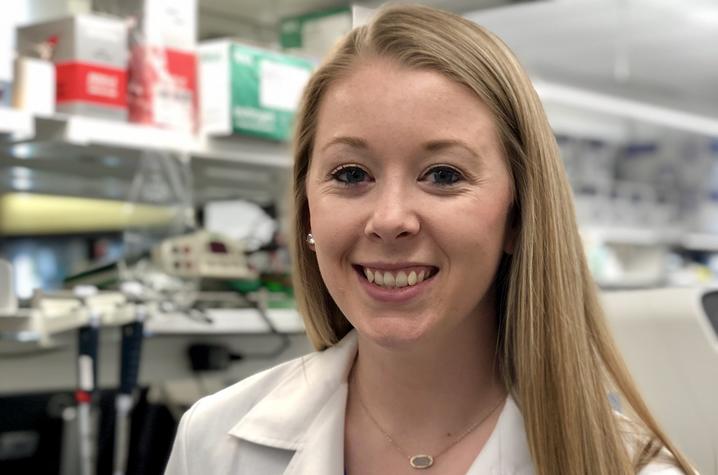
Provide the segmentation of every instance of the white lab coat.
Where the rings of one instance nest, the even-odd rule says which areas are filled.
[[[344,474],[343,459],[344,423],[348,388],[347,377],[356,353],[357,343],[356,334],[352,332],[334,347],[293,360],[248,378],[228,388],[200,400],[182,417],[166,471],[166,475],[340,475]],[[529,451],[522,417],[513,399],[509,397],[500,415],[494,431],[466,475],[534,475],[534,470]],[[653,464],[641,471],[641,475],[681,475],[677,469],[662,464]]]

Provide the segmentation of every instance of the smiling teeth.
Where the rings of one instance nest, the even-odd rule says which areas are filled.
[[[378,270],[373,271],[367,268],[363,268],[366,279],[370,282],[382,287],[391,288],[402,288],[408,286],[413,286],[424,281],[425,279],[429,277],[430,271],[422,270],[418,272],[412,270],[408,274],[404,271],[400,271],[395,274]]]

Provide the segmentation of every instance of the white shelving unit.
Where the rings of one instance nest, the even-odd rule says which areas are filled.
[[[238,136],[224,137],[210,137],[109,120],[67,115],[39,116],[23,111],[0,107],[0,148],[5,158],[0,157],[0,166],[20,167],[31,170],[37,175],[44,173],[56,174],[56,181],[68,179],[71,183],[67,188],[68,194],[83,195],[84,191],[77,186],[83,182],[106,179],[106,175],[120,176],[124,180],[130,180],[142,151],[168,152],[190,159],[196,187],[217,187],[216,183],[222,183],[225,188],[246,188],[253,194],[262,192],[270,196],[276,195],[277,175],[290,169],[291,155],[288,144]],[[266,334],[271,330],[255,309],[219,309],[207,311],[208,321],[204,322],[193,320],[187,316],[158,314],[147,322],[146,331],[153,336],[172,335],[253,335]],[[280,333],[301,333],[304,328],[301,319],[295,310],[269,310],[268,317]],[[24,328],[17,331],[0,331],[1,346],[17,345],[22,349],[30,347],[37,343],[39,335]]]
[[[192,171],[195,200],[198,204],[217,199],[249,199],[264,203],[275,201],[280,196],[284,181],[292,162],[290,144],[269,141],[245,136],[211,137],[116,121],[69,115],[37,116],[26,112],[0,107],[0,166],[21,167],[25,178],[21,181],[22,187],[16,188],[10,174],[0,178],[0,184],[5,190],[117,200],[123,198],[128,190],[136,169],[138,159],[147,151],[166,153],[188,161]]]
[[[17,110],[4,107],[0,107],[0,138],[14,141],[25,140],[34,136],[35,132],[35,124],[32,115]]]
[[[613,227],[586,227],[581,230],[582,235],[586,238],[612,244],[619,244],[641,246],[664,246],[680,248],[691,251],[718,252],[718,235],[709,233],[687,232],[678,228],[672,229],[657,229]]]
[[[582,235],[589,238],[608,243],[647,246],[663,245],[668,246],[678,245],[681,241],[681,231],[677,229],[661,229],[639,228],[617,227],[585,227],[582,231]]]
[[[292,162],[290,144],[274,143],[266,141],[235,136],[223,138],[219,137],[200,136],[193,143],[190,153],[193,158],[218,160],[227,163],[236,163],[281,169],[288,169]]]
[[[267,334],[270,330],[267,324],[260,316],[258,311],[254,309],[210,309],[206,311],[209,320],[207,322],[189,319],[187,316],[168,314],[159,314],[148,320],[145,328],[147,333],[154,336],[187,334],[200,335],[255,334]],[[267,317],[278,332],[283,333],[299,333],[304,331],[304,326],[301,318],[295,309],[269,309],[267,313]]]
[[[288,168],[291,163],[289,146],[285,144],[237,136],[222,138],[203,136],[115,121],[76,116],[58,115],[50,117],[40,117],[21,111],[0,107],[0,133],[9,145],[27,145],[16,150],[10,150],[10,154],[16,153],[19,158],[33,158],[45,150],[45,144],[59,144],[72,147],[82,147],[84,155],[105,155],[111,150],[127,154],[148,150],[158,150],[186,154],[197,159],[208,159],[235,164],[244,164],[276,168]]]
[[[718,252],[718,235],[705,233],[690,233],[682,236],[680,242],[681,247],[687,250],[713,252]]]
[[[146,148],[169,150],[179,152],[189,152],[194,144],[193,136],[174,131],[121,122],[75,116],[57,116],[50,119],[36,119],[39,123],[38,130],[54,129],[59,132],[59,139],[67,143],[84,146],[99,145],[134,150],[141,150]],[[41,141],[45,138],[40,133],[37,139]],[[49,124],[50,127],[41,127]]]

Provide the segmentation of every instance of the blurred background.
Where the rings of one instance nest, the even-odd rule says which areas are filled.
[[[293,302],[286,230],[286,192],[291,161],[289,141],[297,101],[309,76],[336,40],[381,3],[325,0],[20,0],[7,3],[0,18],[0,473],[161,473],[168,455],[179,415],[195,400],[276,363],[311,351]],[[571,184],[588,261],[621,350],[656,416],[704,474],[718,474],[718,297],[718,175],[718,4],[713,0],[580,0],[566,1],[436,0],[423,3],[461,14],[500,35],[528,69],[552,125]]]

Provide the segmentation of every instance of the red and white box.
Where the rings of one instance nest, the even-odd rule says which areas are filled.
[[[17,45],[19,55],[49,59],[55,64],[56,80],[56,110],[60,112],[111,119],[126,120],[128,116],[127,83],[128,52],[127,47],[127,29],[123,20],[102,15],[79,15],[17,28]]]
[[[195,132],[197,125],[198,98],[197,91],[197,63],[196,54],[160,47],[138,44],[133,47],[131,56],[128,98],[130,107],[130,121],[186,132]]]
[[[93,8],[126,18],[132,26],[129,31],[130,57],[128,96],[130,121],[181,131],[194,132],[198,126],[197,41],[197,0],[93,0]]]

